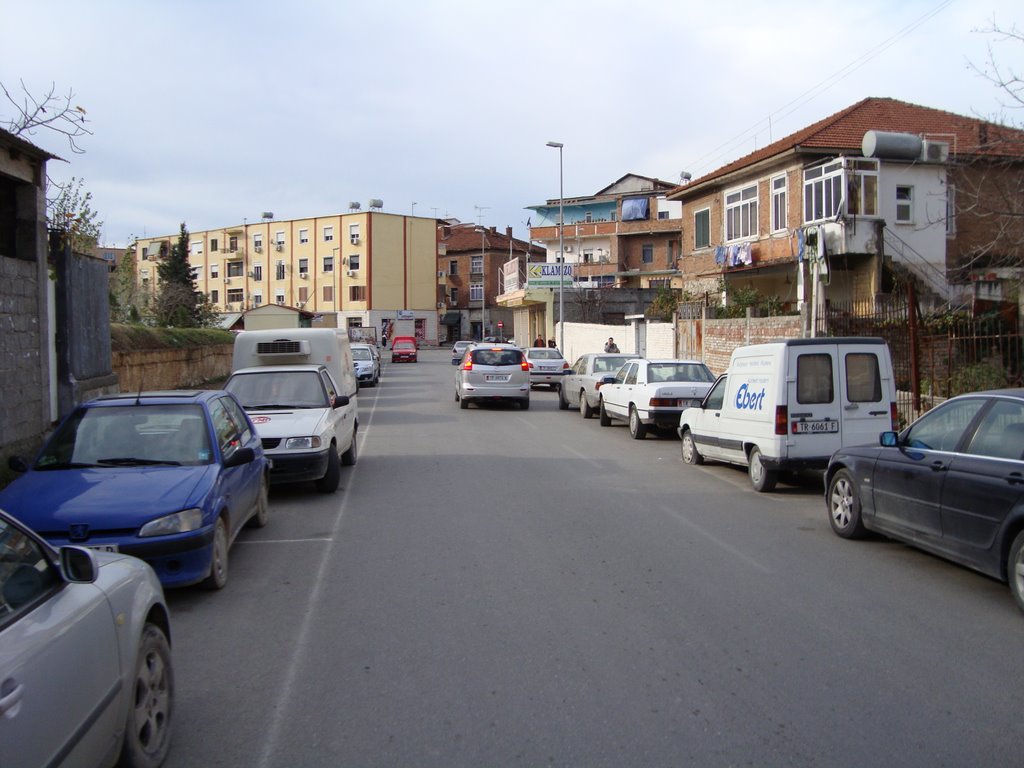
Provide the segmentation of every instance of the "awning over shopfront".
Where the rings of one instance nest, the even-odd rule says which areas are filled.
[[[441,325],[452,326],[459,325],[461,322],[461,312],[446,312],[441,319]]]

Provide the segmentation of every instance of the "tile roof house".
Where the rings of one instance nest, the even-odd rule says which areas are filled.
[[[1019,194],[1024,162],[1024,132],[989,122],[886,98],[868,98],[675,189],[667,198],[683,204],[683,242],[680,266],[685,288],[692,294],[729,295],[743,288],[795,308],[810,302],[868,302],[891,290],[897,280],[911,280],[937,304],[960,303],[970,297],[969,271],[994,257],[1022,259],[1012,244],[993,248],[990,226],[984,227],[981,200],[1002,197],[999,183],[1015,184]]]

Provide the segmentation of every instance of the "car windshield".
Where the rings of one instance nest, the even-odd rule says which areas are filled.
[[[82,408],[62,425],[37,460],[36,469],[43,470],[74,468],[153,465],[190,465],[209,464],[213,459],[206,419],[202,407],[196,404],[175,404],[145,405],[134,405]]]
[[[359,360],[372,360],[372,356],[370,350],[365,348],[352,348],[352,355],[354,359]]]
[[[711,371],[703,363],[651,363],[648,367],[648,382],[696,382],[711,383],[716,379]]]
[[[393,349],[402,350],[415,349],[415,345],[411,342],[398,342],[393,345]]]
[[[236,396],[246,410],[267,410],[281,408],[324,408],[329,405],[320,375],[315,371],[271,371],[256,373],[233,375],[224,388]]]

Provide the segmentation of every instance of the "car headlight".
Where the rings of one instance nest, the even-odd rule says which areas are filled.
[[[316,449],[321,447],[322,443],[320,436],[312,436],[310,437],[295,437],[286,439],[284,447],[287,449]]]
[[[198,508],[191,508],[153,520],[143,526],[139,532],[139,537],[151,537],[183,533],[196,530],[202,527],[202,510]]]

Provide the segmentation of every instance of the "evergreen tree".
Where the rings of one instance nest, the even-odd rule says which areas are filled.
[[[159,292],[155,302],[154,311],[155,319],[159,325],[177,327],[200,327],[208,322],[202,307],[207,303],[204,296],[197,290],[193,270],[188,260],[189,244],[189,235],[184,222],[181,222],[178,241],[171,249],[169,254],[158,263],[157,272],[160,281]]]

